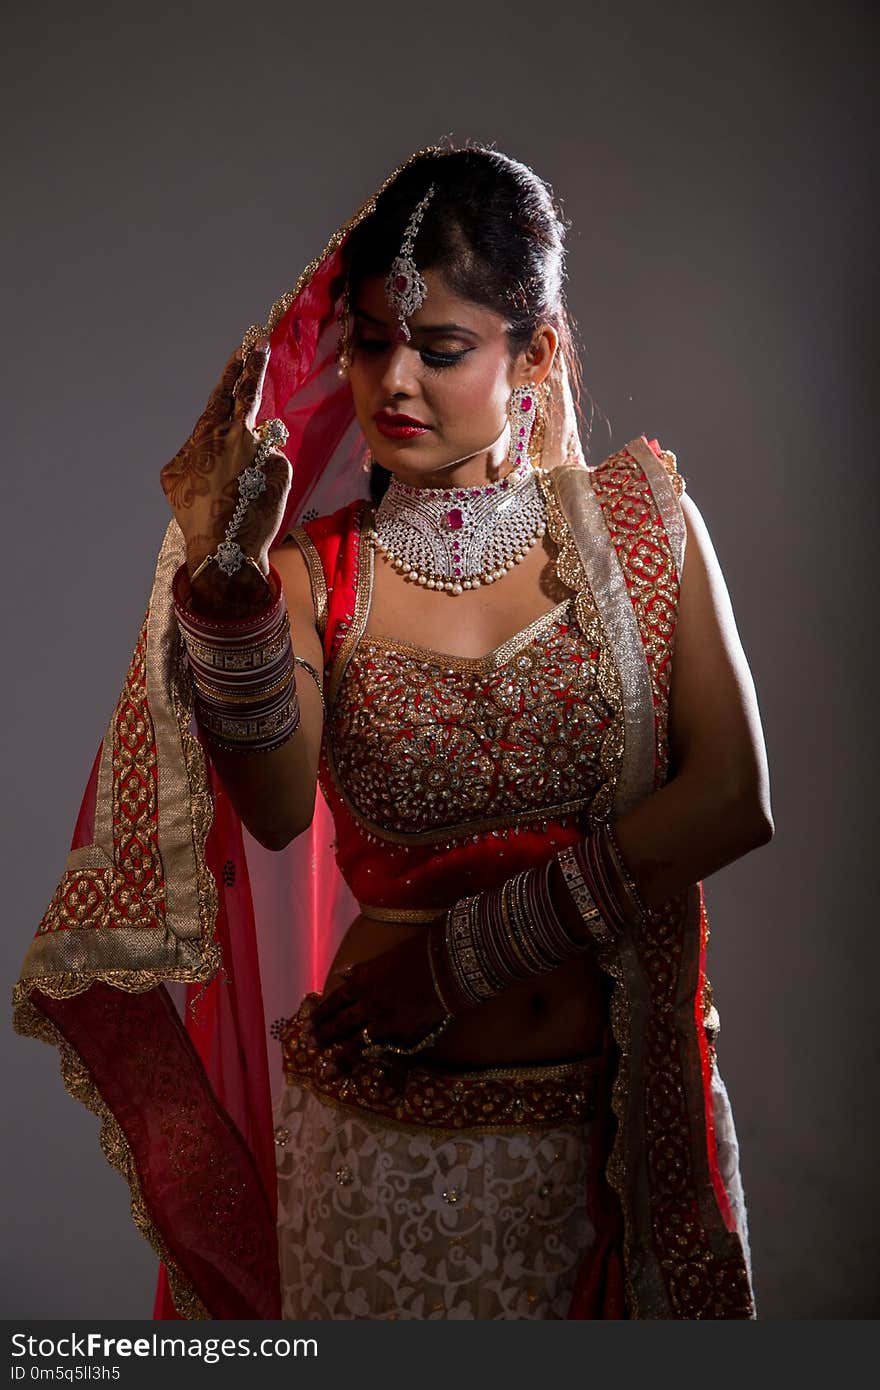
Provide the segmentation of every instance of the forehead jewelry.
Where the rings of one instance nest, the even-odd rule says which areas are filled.
[[[411,332],[405,320],[416,312],[424,301],[427,292],[425,283],[416,266],[413,256],[414,242],[426,209],[435,191],[433,183],[414,209],[406,226],[400,251],[393,261],[385,285],[387,301],[399,317],[398,340],[407,343],[411,337]]]

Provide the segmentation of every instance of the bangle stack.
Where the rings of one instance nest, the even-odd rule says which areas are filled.
[[[450,976],[465,1007],[476,1006],[497,995],[517,980],[552,970],[597,943],[602,944],[645,920],[646,910],[608,825],[591,833],[585,840],[560,852],[555,858],[585,929],[576,933],[560,915],[554,902],[551,875],[554,862],[519,873],[492,891],[460,899],[449,911],[437,936]],[[435,988],[440,993],[432,957]]]
[[[175,611],[186,649],[195,690],[195,714],[203,733],[215,747],[236,752],[271,752],[293,737],[300,723],[300,711],[296,692],[295,667],[286,604],[278,573],[270,566],[269,584],[272,596],[265,607],[247,619],[219,620],[196,613],[186,604],[187,569],[185,564],[175,574],[172,589]]]
[[[557,858],[568,889],[588,929],[595,940],[603,943],[643,923],[647,913],[609,825],[605,825],[581,842],[560,852]]]
[[[552,970],[589,947],[589,937],[573,935],[556,912],[550,888],[550,864],[516,874],[495,890],[460,900],[447,914],[443,937],[447,964],[460,996],[472,1007],[493,997],[517,980]]]

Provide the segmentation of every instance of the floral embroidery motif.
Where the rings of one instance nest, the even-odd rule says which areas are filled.
[[[575,618],[574,595],[485,658],[455,658],[380,637],[364,636],[351,657],[332,712],[326,744],[327,760],[336,786],[357,821],[381,837],[437,837],[565,814],[589,806],[609,777],[602,758],[610,740],[615,742],[622,712],[600,680],[601,641],[595,630],[585,637]]]
[[[279,1255],[285,1320],[502,1320],[566,1319],[579,1266],[596,1236],[586,1208],[590,1126],[564,1124],[524,1134],[483,1136],[469,1131],[449,1137],[427,1129],[415,1133],[395,1128],[364,1110],[339,1111],[302,1086],[291,1083],[283,1092],[274,1118],[292,1131],[291,1145],[277,1152]]]

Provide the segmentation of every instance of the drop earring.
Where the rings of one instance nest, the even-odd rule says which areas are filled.
[[[511,467],[515,467],[528,457],[530,443],[534,429],[537,412],[535,387],[530,383],[513,389],[507,408],[511,434],[508,458]]]

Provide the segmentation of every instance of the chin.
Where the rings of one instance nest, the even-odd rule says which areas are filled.
[[[430,459],[417,453],[412,443],[388,449],[388,440],[383,440],[384,448],[380,451],[372,449],[372,455],[376,462],[405,481],[441,471],[453,465],[446,459]]]

